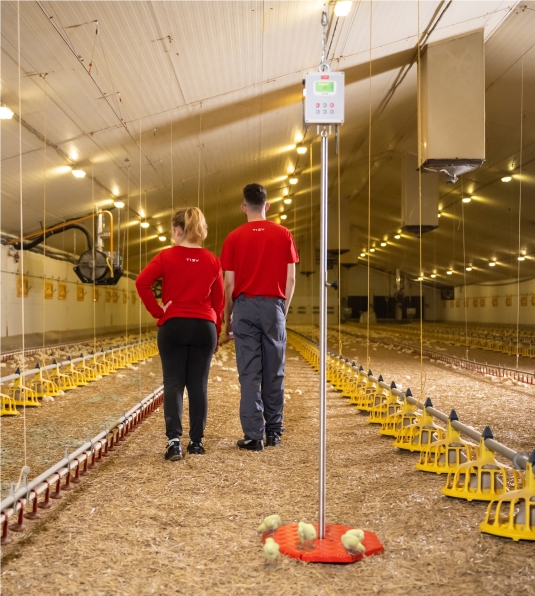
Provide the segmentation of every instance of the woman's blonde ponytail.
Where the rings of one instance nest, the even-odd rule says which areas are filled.
[[[181,208],[176,211],[172,219],[172,225],[175,227],[179,227],[184,231],[185,239],[192,244],[199,244],[203,242],[207,235],[207,226],[205,218],[201,210],[196,207],[189,207],[187,208]]]

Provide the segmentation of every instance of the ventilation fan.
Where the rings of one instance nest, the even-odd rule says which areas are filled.
[[[101,251],[97,250],[89,250],[81,254],[78,264],[74,269],[76,274],[83,283],[89,283],[97,285],[115,285],[123,274],[121,267],[113,267],[107,255]]]
[[[161,299],[162,297],[162,279],[159,279],[153,284],[152,289],[153,293],[156,299]]]

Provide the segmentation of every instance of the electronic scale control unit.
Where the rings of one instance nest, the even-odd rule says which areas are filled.
[[[343,124],[344,120],[344,72],[339,72],[321,71],[306,74],[304,91],[305,107],[304,120],[306,124]]]

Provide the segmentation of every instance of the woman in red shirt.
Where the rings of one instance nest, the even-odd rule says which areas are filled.
[[[166,460],[176,461],[182,458],[180,439],[182,430],[183,391],[187,389],[189,401],[190,439],[187,452],[191,454],[204,454],[203,439],[208,407],[207,386],[210,365],[220,332],[224,303],[224,293],[221,266],[218,259],[214,254],[200,246],[207,235],[207,226],[203,213],[197,208],[180,208],[173,216],[172,229],[175,246],[161,251],[141,272],[136,279],[137,291],[146,308],[158,321],[158,344],[163,370],[164,398],[164,413],[168,443],[165,455]],[[162,278],[162,305],[157,303],[151,287],[158,278]]]

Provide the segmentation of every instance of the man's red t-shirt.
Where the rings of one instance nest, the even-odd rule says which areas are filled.
[[[152,316],[158,319],[157,326],[161,325],[170,318],[197,318],[213,321],[216,325],[218,337],[220,332],[224,303],[224,292],[221,266],[217,257],[207,249],[177,246],[160,251],[141,272],[136,279],[136,286],[139,296]],[[151,287],[158,278],[162,278],[162,304],[172,301],[165,313],[156,300]]]
[[[247,222],[230,233],[224,242],[221,255],[221,264],[224,271],[234,271],[235,277],[233,300],[242,293],[248,297],[254,297],[258,296],[286,298],[285,294],[287,275],[287,264],[299,262],[297,250],[292,235],[287,228],[267,220]]]

